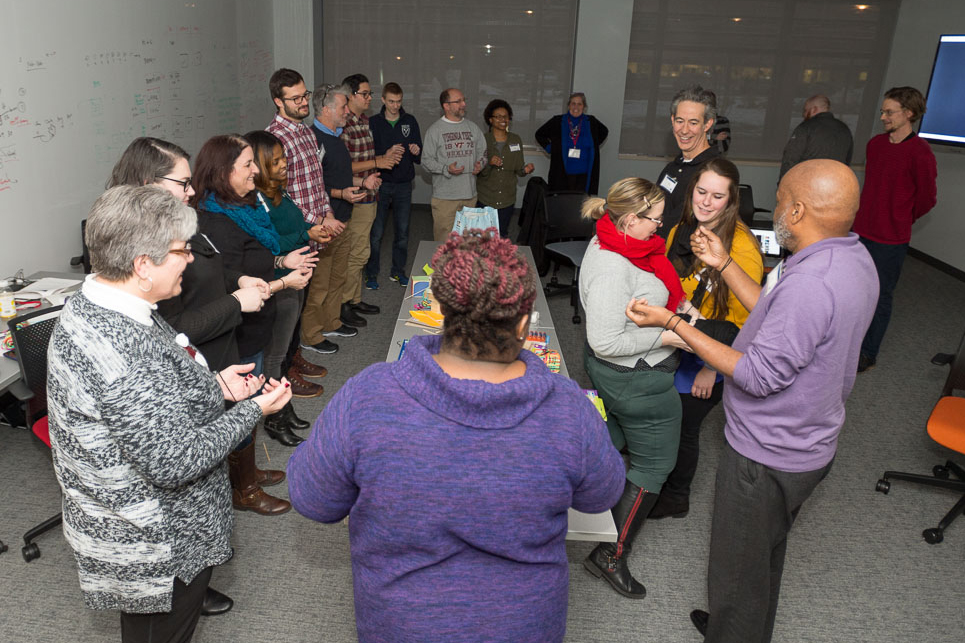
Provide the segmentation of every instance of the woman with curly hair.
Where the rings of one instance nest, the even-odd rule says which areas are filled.
[[[537,288],[535,273],[515,246],[492,230],[452,234],[433,256],[432,289],[445,317],[443,335],[413,337],[399,362],[372,365],[344,385],[322,413],[308,442],[298,446],[288,466],[290,494],[295,510],[316,521],[334,523],[349,515],[358,640],[563,641],[569,581],[565,544],[568,507],[595,513],[611,507],[623,489],[624,468],[596,410],[573,381],[550,371],[536,355],[522,349]]]

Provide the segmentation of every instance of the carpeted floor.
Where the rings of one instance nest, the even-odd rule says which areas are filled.
[[[876,368],[858,377],[834,468],[803,509],[791,534],[775,640],[794,642],[962,641],[965,637],[961,598],[965,595],[965,517],[949,529],[944,543],[933,546],[922,541],[921,530],[934,526],[955,501],[953,493],[895,482],[888,497],[873,491],[884,468],[923,472],[955,455],[930,441],[923,426],[948,370],[928,363],[933,353],[955,351],[965,325],[965,284],[909,257],[896,296],[895,313]],[[194,640],[198,642],[350,642],[355,640],[351,571],[346,526],[316,524],[292,512],[276,518],[237,513],[234,560],[215,571],[212,585],[236,599],[235,608],[227,615],[202,619]],[[706,606],[705,580],[714,472],[722,440],[723,412],[718,406],[704,424],[701,461],[688,518],[648,522],[630,559],[631,570],[650,590],[645,601],[625,600],[580,567],[592,543],[573,543],[568,546],[571,576],[567,642],[693,642],[701,640],[687,617],[692,609]],[[0,641],[98,643],[119,640],[118,614],[91,612],[83,606],[72,555],[59,530],[40,538],[42,557],[28,564],[20,557],[20,534],[59,510],[59,491],[44,447],[23,430],[0,426],[0,538],[12,548],[0,557]],[[364,292],[364,300],[383,309],[356,338],[338,340],[342,350],[319,362],[330,368],[322,398],[295,401],[300,416],[313,419],[343,382],[370,363],[384,360],[404,290],[388,279],[389,237],[383,241],[381,289]],[[572,325],[566,296],[549,299],[571,377],[590,387],[580,360],[584,328]],[[258,453],[261,466],[283,467],[291,450],[259,437]],[[426,209],[413,213],[410,246],[431,235],[431,219]],[[284,484],[272,491],[286,496]]]

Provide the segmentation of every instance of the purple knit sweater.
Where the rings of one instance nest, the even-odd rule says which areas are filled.
[[[450,378],[431,358],[441,345],[438,336],[411,339],[401,362],[372,365],[340,388],[317,421],[310,439],[297,448],[288,465],[290,496],[295,509],[308,518],[333,523],[349,515],[357,628],[360,642],[471,641],[562,641],[565,630],[569,573],[565,548],[568,507],[587,512],[602,512],[616,503],[624,487],[624,466],[598,413],[573,381],[550,372],[536,356],[524,350],[525,376],[500,384]]]

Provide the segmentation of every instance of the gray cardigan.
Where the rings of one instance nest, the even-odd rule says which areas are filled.
[[[663,283],[652,273],[639,269],[621,255],[601,248],[596,236],[591,241],[581,264],[579,283],[581,301],[586,312],[586,329],[589,346],[599,358],[612,363],[633,368],[641,357],[652,367],[670,356],[675,348],[661,346],[661,328],[640,328],[626,317],[625,310],[631,298],[644,298],[654,305],[666,305],[669,292]]]
[[[256,402],[246,399],[225,413],[223,394],[212,373],[174,342],[175,332],[155,311],[151,327],[93,303],[82,293],[69,298],[48,349],[48,407],[54,467],[63,491],[64,535],[74,550],[87,607],[141,613],[170,611],[174,577],[188,583],[206,567],[222,563],[230,557],[229,539],[233,521],[230,490],[224,458],[251,430],[262,414]]]

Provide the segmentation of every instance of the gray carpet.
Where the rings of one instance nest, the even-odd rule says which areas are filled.
[[[888,497],[874,492],[875,482],[885,468],[925,473],[954,454],[931,442],[923,426],[947,372],[928,363],[934,353],[955,350],[965,321],[965,285],[909,257],[896,296],[895,313],[876,368],[858,378],[834,469],[803,509],[792,532],[774,640],[800,642],[962,641],[965,635],[961,601],[965,593],[965,517],[950,528],[943,544],[932,546],[922,541],[921,530],[935,525],[956,500],[951,492],[895,482]],[[351,642],[355,640],[350,561],[346,526],[314,524],[293,512],[273,519],[238,512],[233,540],[237,554],[231,562],[215,571],[212,585],[233,597],[237,605],[228,615],[202,619],[194,640],[200,643],[231,641]],[[722,442],[723,413],[719,406],[704,423],[701,461],[688,518],[648,522],[629,561],[634,573],[650,591],[645,601],[626,600],[582,570],[580,563],[593,544],[575,543],[568,545],[571,575],[567,641],[580,642],[699,642],[688,616],[692,609],[706,606],[705,581],[714,472]],[[24,431],[0,425],[0,538],[12,548],[0,558],[0,641],[75,642],[89,643],[119,640],[118,615],[84,609],[71,553],[58,530],[39,539],[43,557],[28,564],[21,559],[19,538],[26,529],[59,510],[59,491],[44,447]],[[387,279],[390,246],[385,238],[380,290],[364,292],[364,299],[384,309],[356,338],[338,340],[340,353],[319,361],[330,369],[322,398],[295,401],[300,416],[313,419],[342,383],[370,363],[384,360],[403,289]],[[580,359],[584,327],[572,325],[566,296],[549,299],[571,377],[589,387]],[[411,248],[431,234],[431,221],[426,209],[413,214]],[[273,465],[282,467],[291,451],[270,440],[265,443]],[[259,463],[265,467],[269,460],[259,438]],[[286,496],[284,485],[272,489]]]

